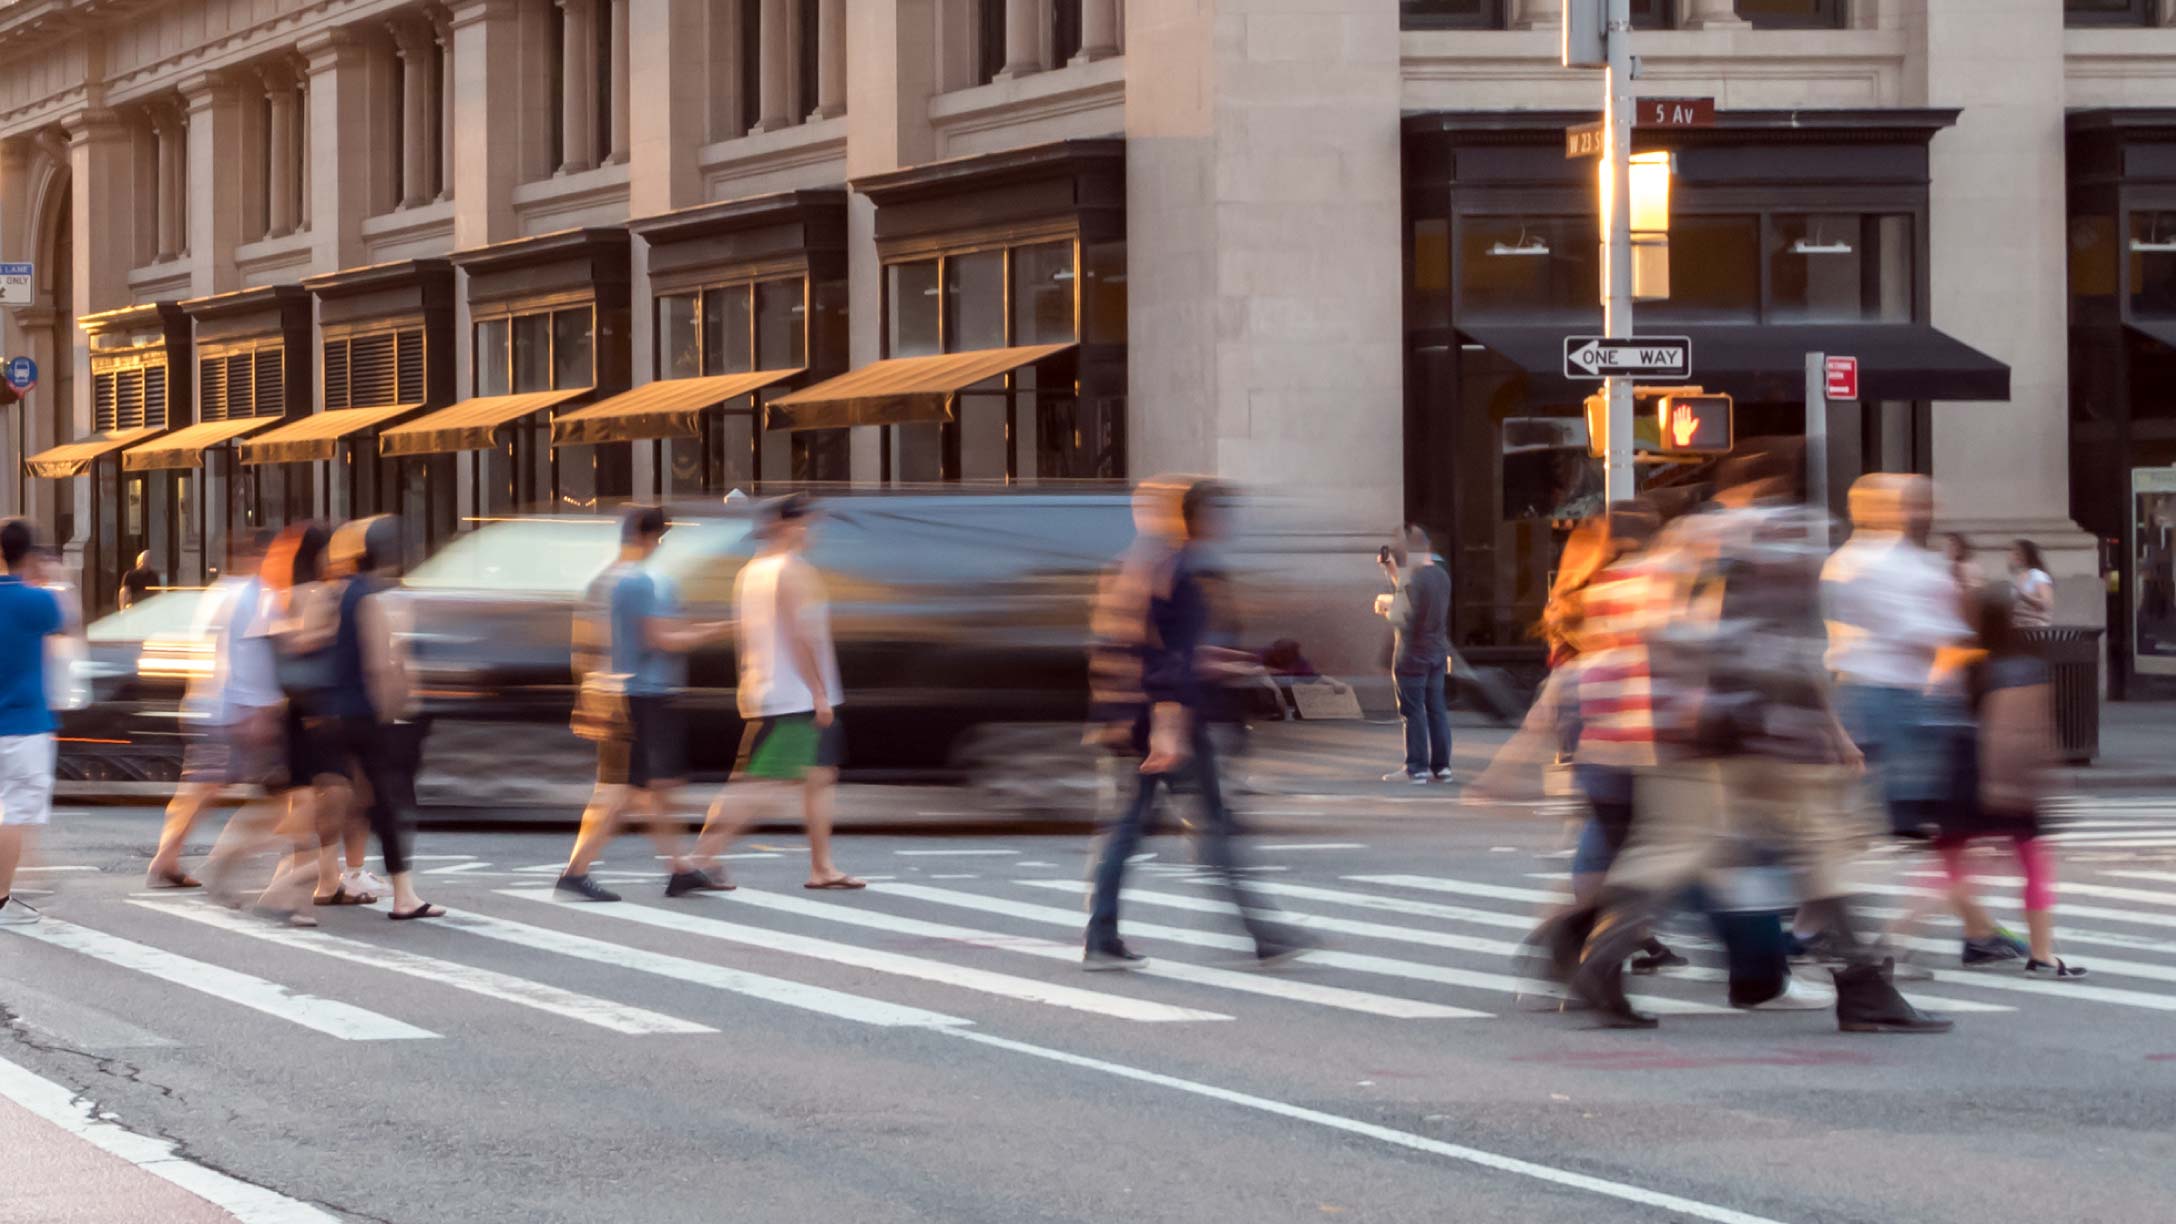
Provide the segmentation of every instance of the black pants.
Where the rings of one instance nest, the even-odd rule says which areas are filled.
[[[380,843],[384,867],[390,876],[408,871],[408,842],[412,823],[409,817],[412,792],[411,774],[402,765],[412,754],[405,746],[406,727],[380,725],[374,718],[346,717],[338,720],[336,738],[353,776],[359,776],[370,792],[366,815],[371,828]]]

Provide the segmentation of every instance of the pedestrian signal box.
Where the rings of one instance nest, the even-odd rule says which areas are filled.
[[[1727,394],[1706,392],[1702,387],[1639,387],[1634,388],[1633,441],[1635,454],[1653,457],[1657,461],[1673,459],[1688,460],[1731,452],[1734,442],[1733,401]],[[1606,394],[1589,395],[1585,403],[1590,455],[1601,458],[1607,452]]]

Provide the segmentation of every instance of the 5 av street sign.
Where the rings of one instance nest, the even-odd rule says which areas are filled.
[[[1691,343],[1688,337],[1648,337],[1622,339],[1588,336],[1567,336],[1564,341],[1563,375],[1568,378],[1596,379],[1614,377],[1686,378],[1691,374]]]

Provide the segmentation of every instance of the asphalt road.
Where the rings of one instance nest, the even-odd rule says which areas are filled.
[[[868,893],[807,893],[801,840],[768,832],[739,847],[739,893],[665,900],[648,844],[622,840],[600,877],[629,895],[620,906],[562,906],[541,895],[567,848],[560,832],[431,830],[418,845],[428,896],[457,913],[445,923],[388,924],[384,909],[320,910],[321,931],[291,934],[140,883],[157,822],[149,809],[69,809],[22,884],[52,918],[34,933],[0,932],[0,1060],[76,1092],[130,1130],[171,1141],[182,1158],[285,1197],[247,1220],[560,1221],[1281,1221],[1314,1220],[2129,1222],[2166,1217],[2176,1186],[2176,931],[2176,796],[2096,799],[2066,834],[2066,954],[2095,971],[2079,985],[2038,984],[1927,954],[1943,977],[1907,988],[1959,1022],[1946,1038],[1840,1035],[1831,1013],[1745,1014],[1722,1009],[1720,982],[1676,974],[1641,987],[1678,1007],[1653,1033],[1607,1032],[1517,993],[1507,952],[1567,864],[1555,820],[1460,810],[1442,789],[1347,787],[1333,795],[1254,797],[1258,875],[1322,937],[1326,951],[1281,974],[1254,973],[1177,837],[1157,839],[1132,878],[1128,924],[1158,975],[1084,975],[1075,962],[1087,839],[959,818],[926,792],[852,789],[843,801],[865,829],[842,841],[841,864],[875,881]],[[1860,875],[1878,888],[1913,888],[1921,861],[1881,854]]]

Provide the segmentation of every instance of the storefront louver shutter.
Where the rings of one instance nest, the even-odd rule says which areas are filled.
[[[101,432],[113,430],[119,427],[118,408],[118,376],[116,372],[108,371],[94,375],[94,428]]]
[[[347,339],[326,341],[323,347],[323,370],[324,408],[328,410],[345,409],[351,405],[348,355],[349,347]]]
[[[167,408],[168,398],[167,367],[163,364],[147,366],[142,372],[144,408],[140,424],[156,428],[165,428],[169,425]]]
[[[397,388],[394,403],[420,403],[424,398],[425,363],[423,333],[419,329],[402,331],[396,334],[397,362]]]
[[[394,333],[387,332],[351,338],[349,351],[350,406],[363,407],[396,403],[397,377]]]
[[[230,355],[224,360],[227,367],[225,400],[222,415],[226,418],[245,418],[253,414],[253,356],[248,350]]]
[[[202,358],[199,363],[198,415],[201,421],[221,420],[226,418],[227,361],[219,358]]]
[[[145,420],[144,370],[135,368],[115,372],[115,423],[117,428],[130,429],[143,427]]]
[[[253,370],[254,388],[253,416],[284,416],[285,408],[283,346],[271,345],[255,349]]]

